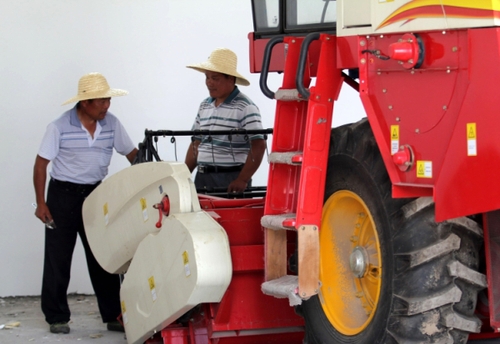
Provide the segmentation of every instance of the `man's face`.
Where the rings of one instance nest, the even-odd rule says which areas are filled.
[[[108,110],[110,106],[110,102],[111,98],[97,98],[99,99],[94,99],[82,101],[82,108],[87,116],[96,121],[104,119]]]
[[[208,89],[209,93],[211,97],[221,101],[225,100],[231,93],[234,89],[235,85],[235,81],[234,77],[228,76],[221,73],[207,71],[205,72],[206,78],[206,85]]]

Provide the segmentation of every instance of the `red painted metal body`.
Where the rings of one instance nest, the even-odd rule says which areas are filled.
[[[276,108],[276,113],[274,125],[272,148],[277,152],[284,152],[301,151],[304,144],[305,129],[306,125],[307,102],[278,102]],[[266,198],[266,214],[269,215],[287,213],[294,213],[297,206],[297,194],[299,189],[300,175],[300,165],[282,165],[275,165],[269,174],[268,184],[268,194]],[[285,41],[288,47],[288,57],[284,69],[289,69],[294,71],[291,73],[285,73],[282,84],[282,89],[291,89],[295,88],[295,78],[302,38],[290,38]],[[283,47],[275,47],[279,51]],[[308,73],[305,77],[309,77]],[[306,83],[306,87],[310,84]]]
[[[393,184],[395,197],[419,196],[433,196],[436,204],[436,220],[442,220],[489,211],[500,208],[500,183],[494,181],[497,167],[492,166],[499,161],[500,149],[494,128],[499,124],[496,114],[500,105],[499,99],[491,85],[499,77],[493,66],[500,62],[499,29],[469,29],[443,32],[419,33],[425,48],[423,64],[420,69],[408,69],[394,61],[381,60],[359,48],[360,70],[360,94]],[[391,126],[399,128],[398,145],[409,145],[414,153],[415,162],[408,171],[403,172],[391,161]],[[385,35],[381,37],[360,38],[358,44],[369,50],[387,51],[390,44],[400,39],[402,35]],[[473,156],[468,150],[468,139],[473,135],[478,152]],[[475,134],[467,131],[467,124],[475,124]],[[423,164],[428,171],[420,170]]]
[[[273,166],[269,175],[265,214],[270,215],[288,213],[296,213],[295,227],[298,228],[302,225],[320,225],[324,190],[323,186],[326,175],[327,154],[329,141],[333,106],[340,90],[342,80],[333,68],[324,68],[321,72],[323,78],[318,78],[315,86],[311,87],[311,93],[308,101],[278,101],[276,111],[272,146],[273,152],[300,152],[300,163],[294,165],[278,164]],[[317,60],[308,62],[304,78],[305,87],[309,87],[310,75],[317,75],[319,66],[328,66],[330,61],[335,61],[335,37],[328,35],[322,35],[318,41],[311,44],[310,50],[311,54]],[[282,89],[294,89],[299,53],[303,38],[290,37],[285,39],[284,43],[288,46],[288,58],[286,62]],[[319,54],[319,47],[321,43],[323,53]],[[324,62],[318,61],[320,55]]]
[[[498,338],[500,329],[500,273],[497,268],[500,264],[500,180],[496,177],[500,167],[500,143],[497,132],[500,127],[500,99],[495,86],[500,78],[500,28],[477,28],[430,32],[421,32],[412,37],[406,33],[336,38],[337,68],[339,75],[343,69],[359,68],[359,87],[360,97],[393,185],[393,197],[399,198],[428,196],[434,198],[437,221],[483,213],[486,270],[488,286],[486,306],[477,312],[484,323],[482,333],[469,335],[471,339]],[[285,210],[292,207],[289,196],[292,185],[284,185],[282,177],[268,180],[271,187],[284,190],[281,196],[267,200],[273,209]],[[290,42],[301,38],[286,37],[285,41],[274,48],[270,71],[285,71],[284,51],[292,49]],[[255,39],[250,33],[251,72],[259,73],[266,39]],[[296,144],[293,140],[303,135],[304,128],[289,128],[290,138],[275,138],[274,147]],[[423,52],[415,53],[415,45],[394,45],[402,41],[411,42],[417,38]],[[311,49],[308,58],[311,65],[318,64],[318,50]],[[284,80],[283,87],[295,88],[295,84]],[[310,69],[310,77],[317,77],[317,71]],[[416,69],[414,58],[422,58]],[[385,59],[390,54],[400,59]],[[288,167],[288,173],[293,173],[294,167]],[[301,201],[316,201],[309,198]],[[406,52],[397,49],[411,49]]]
[[[187,325],[173,324],[164,329],[156,336],[147,341],[147,343],[182,344],[280,343],[301,344],[303,337],[303,319],[295,313],[293,307],[289,306],[288,299],[279,299],[262,294],[261,285],[264,281],[264,237],[260,222],[263,213],[264,199],[231,200],[199,195],[202,209],[210,213],[225,229],[229,238],[233,269],[233,277],[221,303],[203,304],[193,310]],[[290,253],[295,246],[295,234],[290,232],[289,237]]]
[[[398,34],[364,37],[337,37],[337,67],[339,71],[352,68],[360,68],[360,96],[394,186],[393,197],[433,196],[436,204],[436,219],[440,221],[451,218],[491,211],[500,208],[500,184],[495,178],[500,155],[500,143],[497,139],[496,129],[500,125],[497,114],[500,104],[500,100],[493,85],[500,76],[500,70],[491,67],[500,65],[500,28],[483,28],[419,33],[425,48],[423,63],[419,69],[410,69],[394,60],[384,60],[366,51],[378,51],[382,54],[389,54],[390,45],[403,38],[404,34]],[[392,159],[391,126],[399,126],[399,146],[409,145],[414,153],[415,162],[408,171],[401,171]],[[252,72],[260,72],[258,64],[262,59],[263,52],[259,51],[267,40],[250,41],[250,53],[253,58]],[[467,127],[468,123],[475,123],[477,155],[468,155],[468,136]],[[271,60],[272,70],[285,70],[280,51],[284,49],[286,42],[277,46]],[[417,162],[431,162],[429,174],[418,174]],[[317,64],[318,52],[311,48],[309,59],[313,65]],[[316,76],[315,71],[310,69],[312,78]]]

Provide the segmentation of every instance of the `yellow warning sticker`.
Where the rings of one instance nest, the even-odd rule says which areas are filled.
[[[109,221],[109,213],[108,204],[107,202],[103,205],[103,209],[105,225],[108,225]]]
[[[432,161],[417,161],[417,169],[416,167],[417,178],[432,178]]]
[[[122,317],[123,323],[126,324],[128,323],[128,319],[127,317],[125,301],[121,301]]]
[[[151,292],[153,301],[157,300],[156,289],[155,283],[154,276],[151,276],[148,280],[149,287]]]
[[[399,125],[391,125],[391,140],[399,140]]]
[[[475,139],[477,138],[476,127],[476,123],[467,123],[467,138],[470,139]]]
[[[155,285],[154,276],[150,276],[152,277],[148,278],[148,282],[150,290],[151,290],[155,289]]]
[[[189,256],[187,251],[184,251],[182,254],[183,261],[185,273],[186,278],[187,277],[191,275],[189,264]]]
[[[470,156],[477,156],[477,136],[476,123],[467,123],[466,127],[467,133],[467,155]]]
[[[391,125],[390,129],[391,133],[391,155],[393,155],[399,151],[399,125]]]
[[[142,212],[142,214],[144,222],[146,222],[148,220],[147,203],[145,198],[141,198],[140,200],[140,204]]]

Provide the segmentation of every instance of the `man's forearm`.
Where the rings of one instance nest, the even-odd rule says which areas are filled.
[[[185,159],[185,163],[190,171],[191,173],[196,168],[197,164],[197,155],[198,151],[199,141],[193,141],[189,146],[188,150],[187,150]]]
[[[35,192],[36,200],[36,204],[45,204],[45,187],[46,183],[47,173],[46,168],[47,170],[48,161],[44,159],[39,156],[37,156],[35,163],[34,169],[33,180]]]
[[[244,165],[240,173],[238,178],[246,183],[248,183],[259,167],[262,161],[265,152],[266,146],[266,142],[262,138],[258,140],[253,140],[251,143],[251,148]]]

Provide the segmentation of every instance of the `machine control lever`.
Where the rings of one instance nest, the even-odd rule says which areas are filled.
[[[159,219],[156,225],[157,229],[162,227],[162,222],[163,216],[168,216],[170,211],[170,204],[169,199],[167,195],[165,195],[162,199],[160,203],[154,204],[153,207],[159,211]]]

